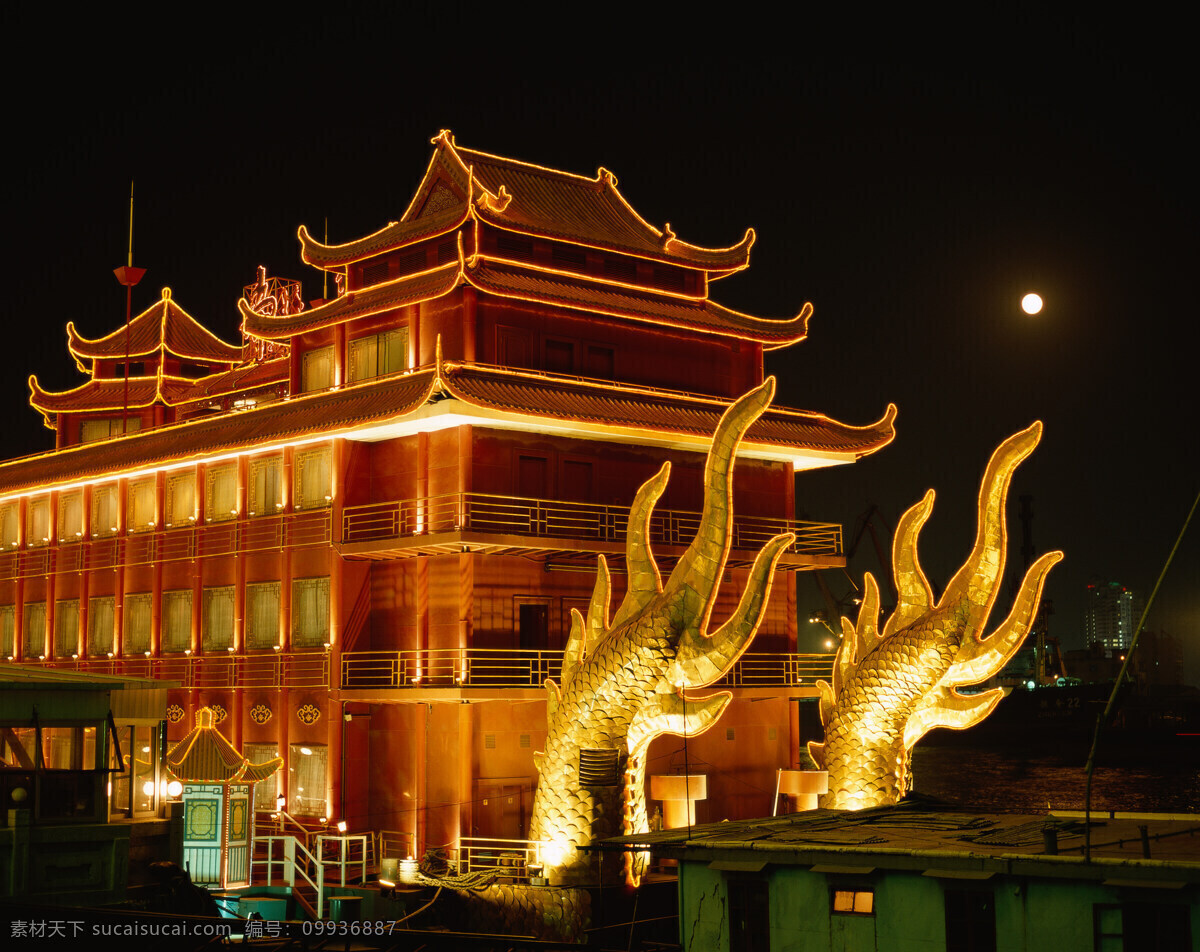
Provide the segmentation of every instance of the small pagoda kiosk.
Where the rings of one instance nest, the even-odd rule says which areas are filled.
[[[283,763],[279,756],[262,764],[252,764],[213,726],[213,711],[206,707],[197,711],[195,727],[167,754],[166,765],[170,776],[182,783],[184,808],[184,861],[193,881],[225,888],[249,884],[250,854],[253,837],[253,785],[271,776]]]

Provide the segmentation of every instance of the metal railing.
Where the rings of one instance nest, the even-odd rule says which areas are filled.
[[[347,652],[341,656],[341,684],[344,689],[396,688],[415,689],[439,687],[488,688],[540,688],[547,678],[561,678],[562,650],[470,648]],[[833,654],[748,653],[741,657],[730,672],[713,686],[738,687],[789,687],[812,686],[818,678],[827,680],[831,677]]]
[[[400,859],[405,859],[414,857],[414,835],[408,831],[379,830],[377,834],[377,859],[380,863],[385,858]]]
[[[450,851],[452,860],[456,862],[459,876],[482,872],[492,872],[513,882],[528,883],[530,875],[539,875],[542,868],[541,852],[545,844],[540,841],[475,837],[461,837],[457,848]]]
[[[325,917],[325,864],[311,853],[295,836],[287,835],[255,836],[251,862],[251,882],[255,882],[254,872],[256,868],[262,869],[265,883],[271,885],[279,883],[295,891],[297,875],[315,892],[315,902],[312,912],[319,920]],[[264,848],[266,854],[264,859],[255,858],[259,847]],[[280,855],[275,857],[277,847]]]
[[[323,688],[329,686],[330,656],[325,649],[303,652],[275,652],[256,654],[220,653],[209,655],[70,660],[22,661],[25,666],[180,682],[182,687],[192,689],[258,689],[284,687],[297,688]]]
[[[331,512],[323,509],[158,530],[130,532],[126,535],[88,539],[0,552],[0,580],[35,577],[151,564],[327,544],[331,542]]]
[[[348,507],[343,511],[342,542],[348,544],[413,538],[449,532],[468,531],[506,535],[621,543],[625,542],[629,507],[474,493],[455,493],[416,499],[398,500]],[[814,555],[840,555],[842,550],[841,524],[806,522],[776,518],[742,516],[734,518],[730,542],[734,549],[757,550],[778,533],[794,532],[797,538],[787,552]],[[700,512],[655,510],[651,520],[651,542],[659,544],[687,546],[694,538],[700,522]]]

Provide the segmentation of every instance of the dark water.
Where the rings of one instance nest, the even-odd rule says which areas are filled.
[[[1018,752],[974,749],[967,747],[936,747],[918,744],[914,752],[914,792],[977,809],[1005,813],[1025,812],[1044,813],[1049,808],[1059,810],[1084,810],[1086,776],[1082,764],[1087,754],[1041,753],[1024,755]],[[1200,813],[1200,737],[1196,744],[1143,753],[1123,766],[1110,763],[1094,768],[1091,809],[1101,811]]]

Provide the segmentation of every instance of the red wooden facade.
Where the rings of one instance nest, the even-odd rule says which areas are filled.
[[[763,352],[802,340],[810,308],[787,320],[761,319],[724,308],[709,297],[710,283],[747,266],[753,233],[726,250],[699,248],[647,223],[624,201],[610,172],[587,178],[463,149],[443,132],[408,210],[378,232],[342,245],[322,245],[300,230],[302,260],[333,273],[340,293],[304,309],[295,286],[267,294],[263,281],[241,301],[244,343],[230,346],[203,330],[169,295],[105,339],[86,340],[69,327],[69,349],[89,381],[72,391],[48,394],[31,377],[32,403],[56,434],[56,450],[0,465],[0,653],[22,661],[177,680],[168,737],[182,738],[202,705],[225,713],[221,731],[254,761],[282,756],[279,789],[293,814],[346,820],[351,828],[411,833],[418,849],[452,843],[461,835],[523,836],[536,780],[532,756],[544,740],[544,679],[556,673],[573,606],[586,610],[597,553],[609,556],[619,603],[625,518],[637,487],[668,458],[673,474],[655,517],[655,556],[667,567],[694,532],[707,441],[728,402],[763,379]],[[799,536],[783,559],[763,627],[730,682],[736,699],[718,728],[688,743],[689,768],[710,775],[700,818],[759,815],[769,809],[775,768],[793,764],[798,748],[794,698],[817,671],[797,651],[794,571],[842,564],[838,525],[793,524],[795,471],[852,461],[891,440],[893,411],[864,428],[840,424],[818,413],[773,408],[751,429],[736,466],[734,546],[718,615],[732,609],[753,555],[785,524]],[[650,774],[682,767],[681,741],[664,737],[650,751]],[[147,801],[121,806],[134,814],[155,808]]]

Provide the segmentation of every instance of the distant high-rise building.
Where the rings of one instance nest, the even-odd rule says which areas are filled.
[[[1134,628],[1140,618],[1144,605],[1141,594],[1117,582],[1107,582],[1092,580],[1088,585],[1088,600],[1085,612],[1085,631],[1088,645],[1101,645],[1108,649],[1124,649],[1131,643],[1134,633]]]

